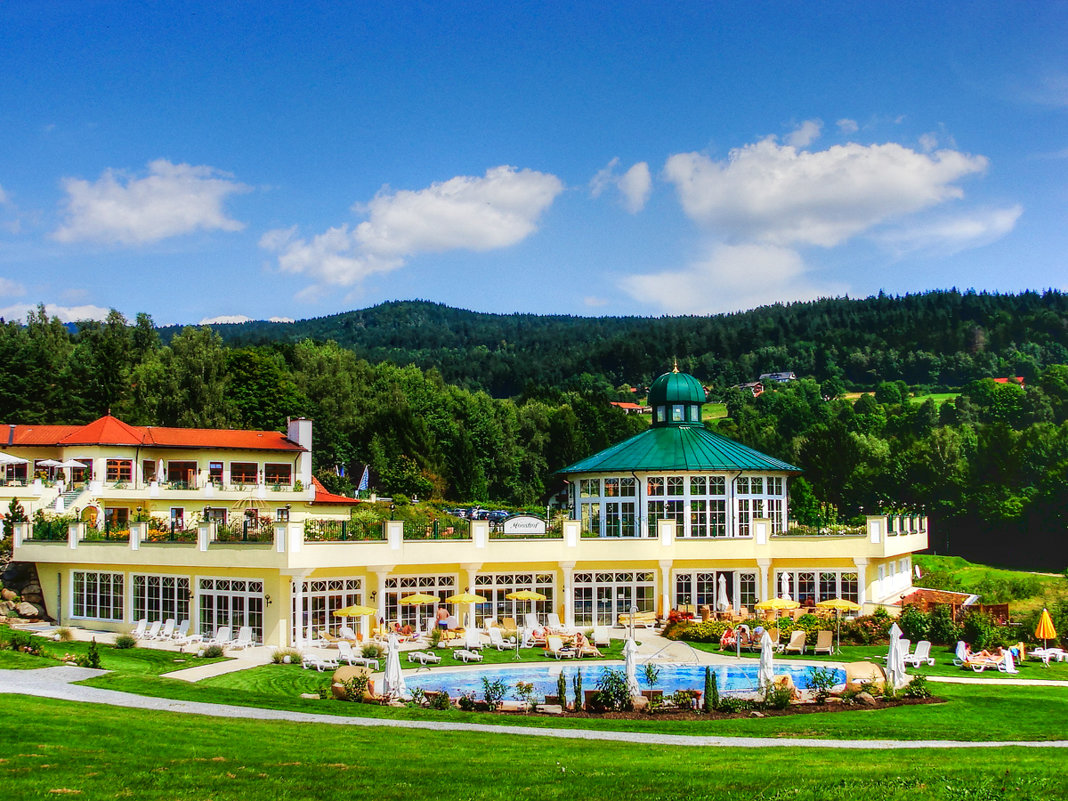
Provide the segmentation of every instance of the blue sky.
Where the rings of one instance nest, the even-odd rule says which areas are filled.
[[[593,314],[711,313],[828,295],[914,292],[953,286],[993,290],[1068,289],[1068,3],[539,3],[171,4],[13,2],[0,4],[0,281],[0,314],[11,320],[39,302],[64,319],[147,311],[160,325],[218,319],[308,318],[396,299],[422,298],[482,311]]]

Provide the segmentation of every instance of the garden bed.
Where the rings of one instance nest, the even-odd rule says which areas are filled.
[[[732,712],[715,712],[707,713],[694,710],[682,710],[671,708],[662,708],[652,711],[608,712],[565,712],[566,718],[583,719],[626,720],[646,720],[653,718],[658,720],[673,721],[727,720],[756,717],[783,717],[805,714],[846,712],[892,708],[894,707],[945,703],[944,699],[935,697],[925,698],[903,698],[885,700],[876,696],[874,705],[835,703],[812,703],[792,704],[784,709],[767,709]],[[528,715],[533,713],[516,711],[502,714]]]

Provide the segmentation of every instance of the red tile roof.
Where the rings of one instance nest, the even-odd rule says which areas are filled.
[[[329,504],[342,504],[355,505],[361,503],[362,501],[329,492],[317,478],[313,477],[312,482],[315,489],[315,497],[313,503],[318,504],[324,503]]]
[[[306,450],[280,432],[270,431],[153,427],[131,426],[109,414],[84,426],[48,425],[8,425],[6,433],[0,430],[0,441],[12,446],[84,446],[117,445],[171,448],[207,448],[231,450],[265,450],[298,453]]]

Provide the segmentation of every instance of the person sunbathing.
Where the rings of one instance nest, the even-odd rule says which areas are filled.
[[[579,658],[589,656],[602,657],[604,656],[595,645],[588,640],[581,632],[575,633],[574,643],[574,647]]]
[[[732,628],[727,628],[721,637],[720,642],[721,648],[734,647],[736,643],[735,632]]]

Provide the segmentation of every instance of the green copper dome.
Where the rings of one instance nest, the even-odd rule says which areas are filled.
[[[706,400],[706,394],[700,382],[694,377],[688,374],[680,372],[676,369],[671,372],[663,374],[654,381],[649,390],[647,404],[651,406],[681,403],[693,403],[704,404]]]

